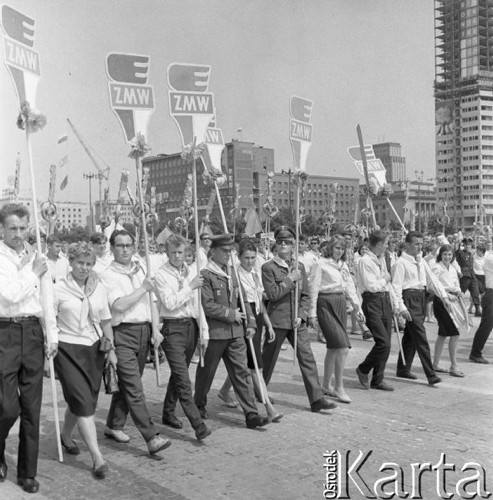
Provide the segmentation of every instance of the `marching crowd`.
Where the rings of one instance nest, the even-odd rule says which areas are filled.
[[[170,371],[160,423],[179,430],[184,424],[174,413],[179,400],[199,442],[212,434],[206,423],[208,395],[221,359],[228,375],[218,395],[229,406],[242,408],[248,429],[280,422],[283,416],[275,407],[267,389],[286,339],[293,346],[312,413],[336,408],[335,402],[352,403],[344,387],[344,367],[351,345],[352,333],[374,340],[366,357],[355,370],[363,389],[395,390],[384,380],[393,329],[402,330],[396,377],[418,379],[410,369],[417,352],[429,385],[442,382],[437,373],[446,372],[455,377],[464,377],[456,358],[459,334],[471,325],[463,294],[469,290],[474,314],[482,317],[470,354],[470,361],[487,364],[481,353],[493,326],[493,255],[490,241],[477,243],[474,254],[470,237],[449,241],[443,234],[429,241],[419,232],[408,232],[400,243],[378,229],[357,241],[351,231],[333,235],[326,241],[300,234],[298,249],[294,230],[284,225],[276,230],[271,248],[259,248],[259,242],[242,234],[200,235],[200,248],[197,256],[187,239],[173,233],[147,257],[131,232],[116,229],[108,239],[102,232],[63,248],[56,236],[48,237],[46,255],[39,255],[28,242],[29,212],[26,206],[12,203],[0,209],[3,239],[0,243],[0,483],[7,475],[5,444],[10,430],[20,416],[17,481],[25,491],[35,493],[40,487],[36,479],[44,364],[51,358],[67,404],[60,440],[67,454],[80,454],[79,444],[71,437],[76,426],[93,459],[93,476],[102,480],[109,469],[99,449],[94,416],[104,372],[115,372],[119,383],[112,397],[103,435],[124,444],[131,440],[124,430],[129,413],[152,455],[169,447],[172,441],[160,435],[148,411],[141,378],[152,347],[164,352]],[[326,346],[323,377],[319,378],[307,328],[314,328]],[[424,325],[435,316],[439,328],[433,358]],[[450,369],[440,366],[440,358],[448,336]],[[198,352],[199,360],[193,385],[188,368]],[[255,400],[265,403],[266,416],[259,414]],[[151,323],[159,317],[159,332]],[[351,333],[347,333],[348,314],[351,319]]]

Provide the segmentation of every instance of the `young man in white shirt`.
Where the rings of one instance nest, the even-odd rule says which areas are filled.
[[[160,304],[160,316],[163,323],[162,332],[164,339],[162,345],[171,370],[171,374],[163,406],[162,423],[176,429],[181,429],[184,425],[175,415],[176,402],[179,399],[185,413],[195,431],[198,440],[203,440],[212,433],[206,426],[193,400],[191,383],[188,368],[198,341],[200,341],[202,352],[206,350],[209,336],[207,323],[202,308],[198,308],[198,295],[204,279],[197,275],[196,264],[189,267],[184,263],[185,249],[187,242],[182,236],[172,235],[166,241],[166,252],[169,260],[158,270],[155,277],[156,289]],[[202,338],[199,340],[199,330],[198,321],[199,315],[202,329]]]
[[[411,373],[410,369],[416,352],[419,356],[426,376],[430,385],[434,385],[442,381],[436,374],[432,363],[429,345],[424,324],[426,309],[426,287],[431,288],[435,294],[441,298],[446,308],[450,310],[450,303],[446,292],[441,284],[431,271],[427,263],[422,257],[423,234],[413,231],[406,234],[404,250],[392,269],[392,280],[399,313],[407,321],[402,342],[405,360],[405,364],[398,357],[397,372],[398,377],[409,379],[417,379],[417,376]]]
[[[50,235],[47,239],[47,262],[52,281],[55,282],[66,277],[69,271],[70,267],[68,259],[63,255],[61,253],[61,243],[59,238],[55,235]]]

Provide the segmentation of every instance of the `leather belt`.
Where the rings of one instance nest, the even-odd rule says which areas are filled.
[[[162,318],[163,323],[177,323],[186,324],[190,323],[196,319],[193,318]]]
[[[389,295],[389,291],[385,291],[373,292],[366,291],[362,293],[362,296],[384,296]]]
[[[403,289],[403,292],[414,293],[424,293],[426,292],[426,288],[410,288],[408,289]]]
[[[0,317],[0,322],[21,323],[26,322],[39,321],[39,317],[32,315],[30,316],[26,316],[6,317]]]

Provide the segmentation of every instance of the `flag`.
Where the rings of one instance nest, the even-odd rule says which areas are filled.
[[[68,161],[68,156],[66,155],[64,156],[59,160],[58,165],[59,167],[63,167]]]
[[[262,228],[259,221],[255,206],[251,206],[246,212],[244,218],[246,222],[246,226],[244,232],[250,237],[254,237],[256,233],[261,232]]]
[[[61,136],[60,136],[57,141],[58,144],[62,144],[62,143],[67,141],[68,140],[68,136],[69,135],[65,134]]]
[[[60,189],[61,191],[64,190],[68,183],[68,175],[66,175],[60,186]]]
[[[156,238],[156,243],[159,244],[163,244],[166,242],[167,238],[173,234],[170,229],[166,226],[165,227],[159,234]]]

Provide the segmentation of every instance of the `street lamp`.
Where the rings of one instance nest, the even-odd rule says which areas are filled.
[[[418,214],[418,231],[421,232],[421,183],[423,179],[424,173],[423,169],[422,171],[415,170],[415,176],[418,183],[418,205],[419,209]]]
[[[94,217],[92,201],[92,180],[99,177],[96,173],[91,172],[89,173],[85,173],[83,174],[83,178],[88,180],[89,182],[89,199],[90,219],[89,228],[91,231],[95,231]]]

